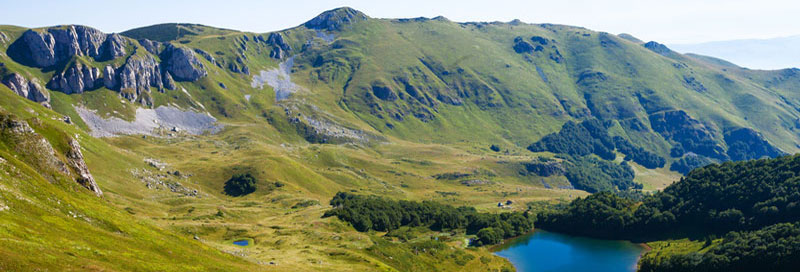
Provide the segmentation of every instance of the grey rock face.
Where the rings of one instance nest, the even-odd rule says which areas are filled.
[[[66,155],[68,165],[74,170],[77,175],[76,182],[93,192],[98,196],[102,196],[104,194],[96,183],[87,166],[83,157],[79,143],[75,139],[70,139],[69,144],[70,148]]]
[[[30,63],[38,67],[48,67],[54,65],[57,61],[54,48],[55,46],[55,39],[48,33],[42,33],[32,30],[28,30],[21,36],[23,51],[27,46],[27,52],[20,52],[23,54],[27,53]]]
[[[103,82],[100,76],[100,70],[97,68],[83,65],[78,62],[61,73],[54,75],[50,82],[48,83],[48,87],[53,90],[57,90],[67,94],[82,93],[85,91],[95,89],[101,86]]]
[[[107,59],[104,60],[110,60],[115,59],[126,55],[125,47],[127,43],[121,35],[114,33],[107,36],[109,37],[104,41],[104,52],[101,52]]]
[[[8,36],[5,33],[1,32],[0,33],[0,43],[6,44],[9,40]]]
[[[164,81],[163,83],[165,88],[169,90],[174,90],[177,88],[174,80],[170,74],[169,73],[165,73],[164,76]]]
[[[27,80],[19,74],[13,73],[2,80],[2,83],[19,95],[28,99],[35,102],[42,103],[49,103],[50,99],[49,92],[40,85],[35,78],[30,81]]]
[[[29,65],[42,68],[52,66],[61,61],[67,60],[76,55],[91,57],[98,61],[105,61],[114,59],[125,55],[126,40],[117,34],[106,34],[89,27],[72,25],[63,27],[56,27],[48,29],[44,32],[29,30],[23,33],[22,37],[16,42],[13,49],[15,57],[20,58]]]
[[[117,78],[119,85],[116,89],[120,90],[123,97],[131,101],[133,101],[144,92],[149,92],[149,87],[155,87],[161,90],[164,88],[161,73],[161,69],[159,65],[153,57],[149,56],[133,56],[126,62],[124,66],[117,70]]]
[[[311,20],[305,23],[304,26],[311,29],[328,30],[332,31],[335,30],[339,30],[344,26],[360,21],[367,20],[367,16],[359,11],[348,7],[340,8],[324,12]]]
[[[176,81],[195,81],[207,75],[207,73],[202,64],[191,49],[171,45],[167,45],[167,49],[162,54],[162,59],[166,60],[165,67],[167,72],[169,72]]]
[[[103,79],[103,84],[106,88],[111,89],[113,90],[118,84],[117,75],[115,69],[111,66],[109,65],[104,68]]]
[[[141,39],[137,41],[145,48],[145,50],[152,54],[157,55],[159,55],[161,50],[161,45],[162,47],[163,43],[157,41],[153,41],[146,39]]]

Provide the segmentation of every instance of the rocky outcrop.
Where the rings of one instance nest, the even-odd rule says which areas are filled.
[[[118,84],[118,81],[116,76],[116,72],[114,68],[109,65],[104,68],[103,73],[103,84],[106,88],[110,89],[114,89]]]
[[[80,144],[75,139],[70,139],[69,144],[69,149],[66,154],[67,161],[68,165],[72,168],[76,175],[77,175],[75,179],[77,183],[90,190],[98,196],[102,196],[102,192],[98,185],[97,185],[86,164],[81,149]]]
[[[169,90],[175,90],[177,87],[175,82],[171,75],[169,73],[165,73],[164,76],[163,80],[164,88],[168,89]]]
[[[76,63],[60,73],[55,74],[48,84],[48,88],[68,94],[78,93],[78,94],[101,87],[103,84],[100,69],[79,63]]]
[[[642,45],[646,48],[651,51],[663,56],[670,57],[676,54],[676,53],[664,45],[654,41],[650,41]]]
[[[141,39],[137,41],[146,49],[144,50],[148,51],[150,53],[155,55],[159,55],[161,51],[161,47],[163,43],[157,41],[153,41],[146,39]]]
[[[16,72],[7,76],[2,81],[3,84],[19,95],[35,102],[42,103],[49,108],[50,97],[49,92],[42,87],[35,78],[29,81]]]
[[[6,44],[9,40],[8,36],[5,33],[1,32],[0,33],[0,43]]]
[[[15,152],[19,154],[26,154],[21,159],[39,171],[46,178],[53,180],[51,174],[56,174],[69,175],[69,171],[65,163],[58,158],[55,151],[49,141],[34,131],[26,121],[19,120],[14,116],[8,114],[0,113],[0,142],[3,142]]]
[[[369,17],[359,11],[348,7],[344,7],[326,11],[304,24],[304,26],[310,29],[327,30],[331,31],[338,30],[348,25],[361,21],[367,20]]]
[[[28,30],[9,48],[10,56],[22,63],[27,65],[41,68],[50,67],[60,62],[68,60],[75,56],[87,56],[99,61],[111,60],[125,55],[126,51],[125,47],[127,43],[124,38],[117,34],[106,34],[90,27],[71,25],[51,28],[44,31]]]
[[[214,57],[209,53],[203,50],[199,49],[194,49],[195,53],[199,54],[201,56],[211,63],[216,65],[217,62],[216,61]]]
[[[113,89],[121,91],[121,95],[125,98],[131,101],[135,101],[143,92],[149,92],[151,86],[162,91],[164,86],[162,80],[160,64],[151,56],[143,56],[135,55],[128,59],[126,63],[111,76],[115,78],[119,85]]]
[[[372,91],[373,94],[378,98],[382,100],[389,101],[393,101],[398,99],[398,95],[388,86],[384,83],[380,82],[374,82],[371,87]]]
[[[515,52],[520,54],[525,53],[530,53],[534,51],[534,47],[522,37],[517,37],[514,39],[514,43],[513,48]]]
[[[9,114],[0,113],[0,141],[17,153],[25,155],[18,157],[24,161],[39,172],[43,177],[51,181],[58,180],[55,176],[62,175],[69,177],[74,177],[76,182],[95,193],[98,197],[103,193],[97,185],[86,164],[78,142],[70,137],[68,144],[68,150],[63,154],[66,162],[58,155],[50,142],[38,133],[25,121],[20,120],[14,116]]]
[[[272,46],[272,50],[270,53],[270,57],[277,59],[281,59],[286,56],[287,52],[291,51],[291,46],[285,41],[284,36],[280,33],[271,33],[268,38],[266,42],[268,45]]]
[[[168,45],[161,57],[165,62],[165,70],[170,73],[175,80],[180,81],[195,81],[207,75],[207,73],[203,65],[192,50],[187,48],[172,45]]]

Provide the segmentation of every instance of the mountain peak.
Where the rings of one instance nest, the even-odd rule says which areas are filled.
[[[329,10],[322,13],[304,24],[305,27],[312,29],[329,30],[331,31],[336,30],[341,30],[341,28],[347,25],[361,21],[367,20],[369,17],[365,14],[359,11],[349,7],[342,7],[330,10]]]

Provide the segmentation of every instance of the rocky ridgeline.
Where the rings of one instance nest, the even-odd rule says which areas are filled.
[[[74,171],[76,175],[75,181],[94,193],[98,196],[102,196],[103,192],[102,192],[89,171],[88,167],[85,162],[84,157],[81,151],[81,147],[77,140],[73,139],[70,139],[69,144],[69,149],[66,153],[67,162]]]
[[[20,120],[11,115],[0,113],[0,140],[20,154],[30,154],[23,158],[26,162],[39,171],[43,173],[55,174],[56,173],[69,177],[73,177],[77,183],[93,192],[96,196],[102,196],[102,192],[96,183],[86,164],[82,153],[80,144],[75,139],[69,138],[68,149],[64,154],[65,161],[58,155],[50,142],[35,131],[26,121]],[[44,177],[49,178],[48,174],[43,174]]]
[[[135,42],[116,34],[105,34],[95,29],[83,26],[64,26],[50,28],[43,31],[35,30],[28,30],[9,47],[9,55],[17,61],[26,65],[39,68],[57,70],[46,86],[50,89],[70,94],[81,93],[103,87],[120,92],[121,96],[131,101],[140,100],[141,104],[152,105],[151,99],[141,94],[155,88],[160,92],[177,89],[176,81],[195,81],[207,75],[207,71],[196,55],[196,50],[165,43],[143,40]],[[3,83],[13,89],[19,94],[37,102],[49,101],[49,97],[44,89],[29,82],[17,75],[4,79]],[[94,67],[81,61],[80,57],[89,57],[98,62],[113,60],[129,56],[121,66],[108,65],[102,68]],[[149,54],[136,52],[139,46],[143,47]],[[135,50],[128,55],[126,49],[131,47]],[[208,59],[210,55],[204,52],[202,56]],[[215,63],[213,57],[208,61]],[[153,55],[159,56],[160,62]],[[59,70],[60,65],[65,68]]]
[[[9,49],[13,56],[22,63],[32,67],[46,68],[54,66],[62,62],[70,60],[74,56],[87,56],[99,61],[113,60],[126,54],[125,47],[127,43],[119,34],[106,34],[90,27],[70,25],[50,28],[45,31],[31,30],[26,31]]]

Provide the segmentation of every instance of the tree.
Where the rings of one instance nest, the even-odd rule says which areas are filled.
[[[256,190],[256,179],[249,173],[242,174],[236,174],[231,177],[225,184],[224,189],[225,193],[231,196],[236,196],[234,197],[243,196],[251,193]]]
[[[503,237],[497,229],[490,227],[480,229],[476,235],[478,243],[481,245],[487,245],[496,244],[501,242]]]

